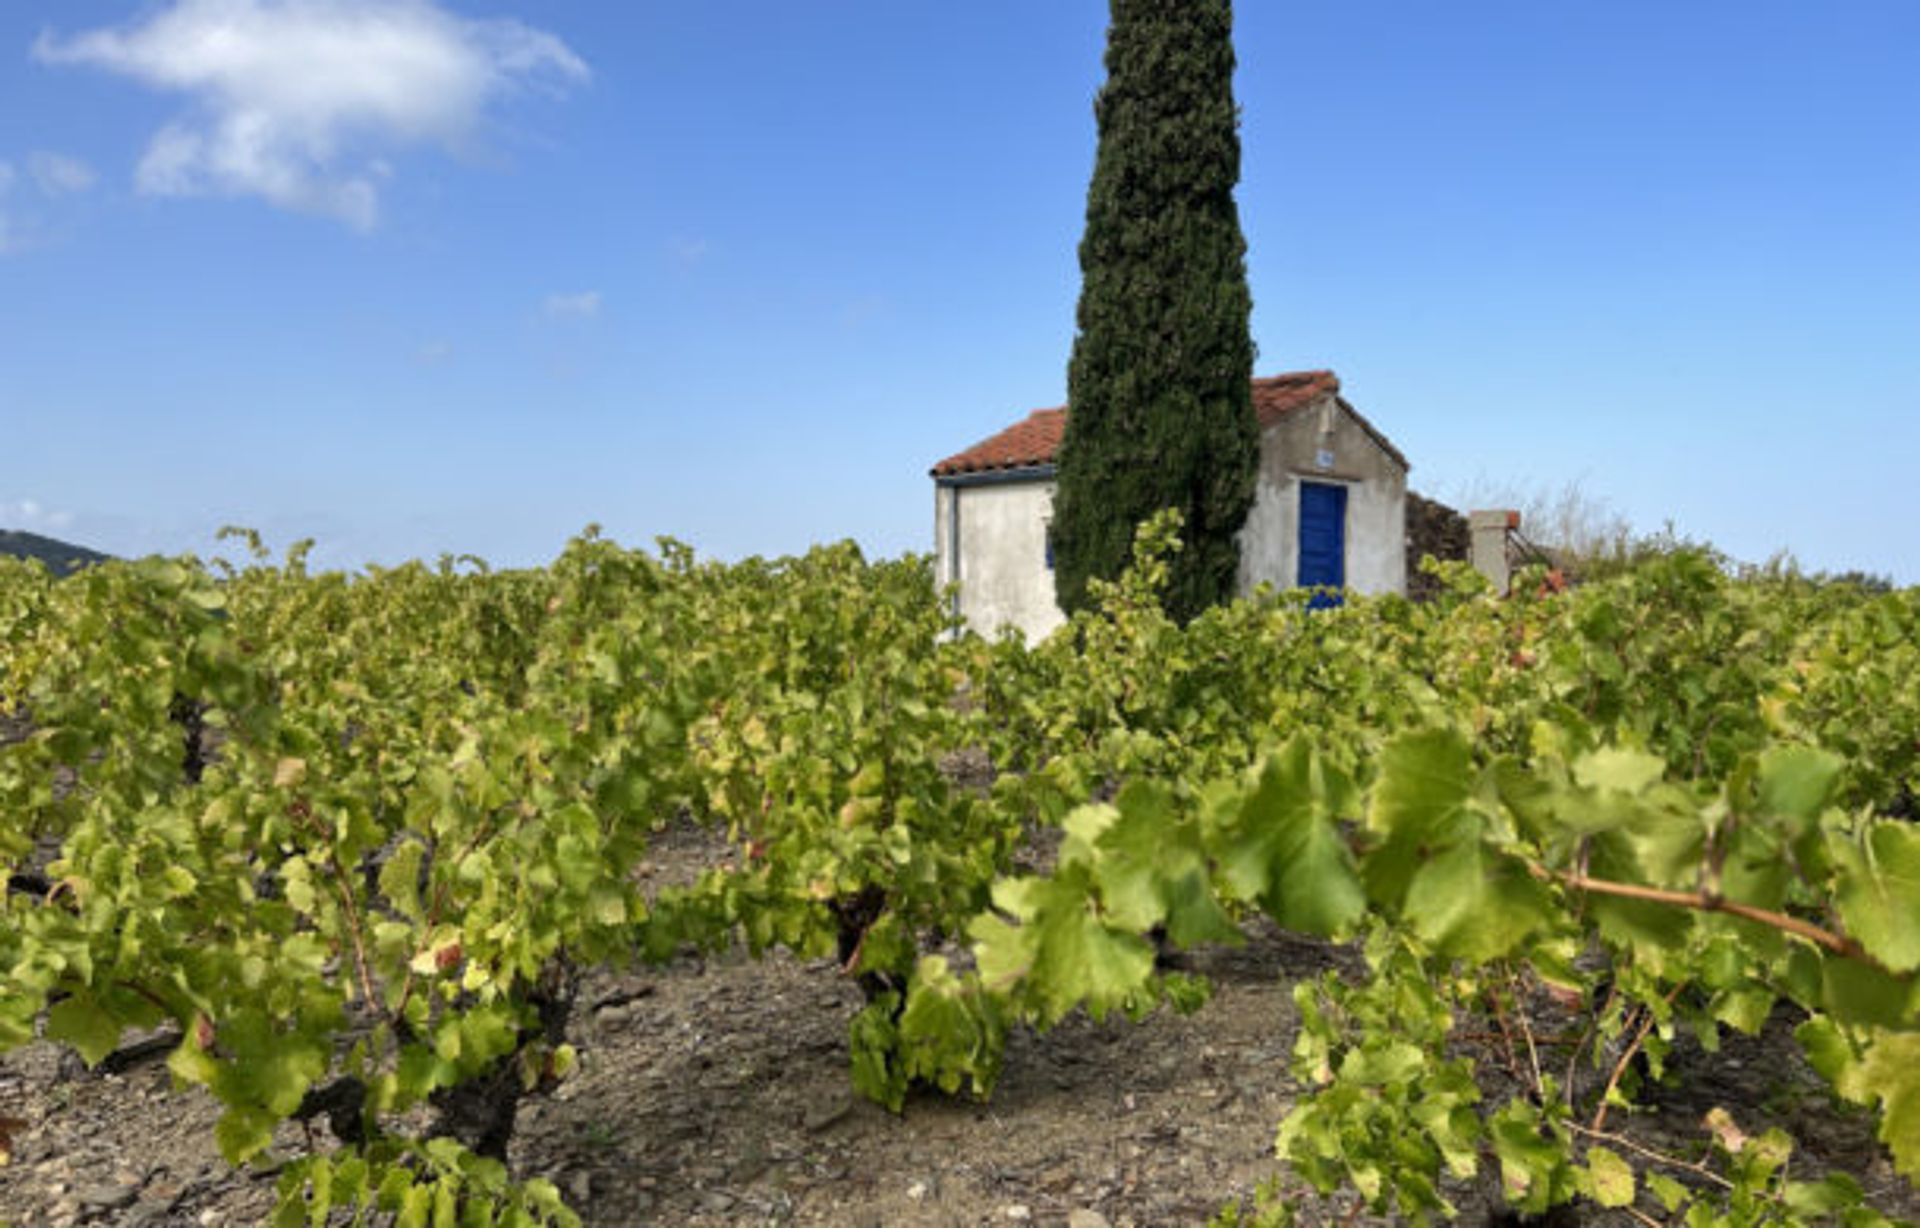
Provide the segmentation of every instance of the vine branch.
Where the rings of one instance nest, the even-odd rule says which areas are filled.
[[[1736,1188],[1734,1183],[1703,1163],[1685,1160],[1673,1155],[1650,1148],[1620,1134],[1586,1127],[1574,1122],[1567,1122],[1569,1129],[1590,1139],[1636,1154],[1645,1159],[1683,1171],[1730,1191]]]
[[[1609,1100],[1629,1066],[1633,1057],[1640,1051],[1649,1033],[1659,1020],[1656,1012],[1649,1007],[1642,1006],[1643,1017],[1636,1033],[1614,1066],[1609,1079],[1601,1094],[1590,1128],[1596,1132],[1604,1125],[1609,1107]],[[1685,984],[1684,980],[1674,985],[1665,998],[1666,1005],[1670,1008]]]
[[[1801,938],[1834,954],[1861,962],[1892,975],[1890,970],[1854,940],[1844,935],[1791,915],[1729,900],[1704,891],[1687,892],[1594,878],[1529,862],[1526,867],[1537,880],[1559,883],[1576,891],[1663,904],[1705,912],[1732,915]]]

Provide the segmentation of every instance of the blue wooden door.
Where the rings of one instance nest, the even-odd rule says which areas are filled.
[[[1344,585],[1344,535],[1347,491],[1344,486],[1320,483],[1302,482],[1300,492],[1298,584],[1302,586],[1338,588]],[[1319,593],[1309,603],[1316,608],[1339,604],[1339,596]]]

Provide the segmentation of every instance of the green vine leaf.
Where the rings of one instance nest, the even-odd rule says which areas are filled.
[[[47,1039],[70,1043],[89,1066],[96,1066],[117,1047],[122,1031],[121,1023],[100,1005],[91,994],[81,991],[54,1005],[48,1013]]]
[[[1920,969],[1920,832],[1907,824],[1885,821],[1869,822],[1856,841],[1836,838],[1829,844],[1836,863],[1843,871],[1835,891],[1836,908],[1849,933],[1866,951],[1892,972],[1905,973]]]
[[[1600,1145],[1587,1150],[1584,1186],[1590,1197],[1602,1207],[1619,1208],[1632,1205],[1636,1195],[1636,1178],[1633,1168],[1617,1153]]]
[[[1341,937],[1365,914],[1366,901],[1349,846],[1316,794],[1317,763],[1308,740],[1297,735],[1258,768],[1250,789],[1216,800],[1207,813],[1208,841],[1219,863],[1221,877],[1234,898],[1260,902],[1279,924],[1294,931]]]
[[[1434,856],[1416,872],[1409,887],[1404,907],[1415,931],[1439,953],[1481,963],[1501,959],[1519,947],[1554,914],[1550,893],[1520,862],[1476,843],[1462,843]]]
[[[1897,1170],[1911,1179],[1920,1179],[1920,1033],[1877,1031],[1872,1035],[1858,1061],[1844,1072],[1839,1090],[1850,1099],[1862,1104],[1879,1103],[1882,1111],[1877,1136],[1887,1144]]]
[[[1367,814],[1368,830],[1381,841],[1365,858],[1362,874],[1371,895],[1376,901],[1398,907],[1404,899],[1417,873],[1438,853],[1478,836],[1478,821],[1465,808],[1476,784],[1470,749],[1462,736],[1449,728],[1399,735],[1383,751]]]
[[[1056,879],[1025,879],[996,886],[995,901],[1022,922],[1014,926],[988,914],[975,919],[970,933],[977,945],[976,956],[985,984],[999,992],[1017,990],[1035,1004],[1038,1021],[1048,1027],[1082,1004],[1097,1019],[1136,1000],[1147,985],[1155,963],[1152,946],[1139,935],[1109,924],[1094,907],[1089,869],[1080,864]]]

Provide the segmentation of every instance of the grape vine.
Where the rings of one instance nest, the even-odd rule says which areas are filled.
[[[1656,1223],[1882,1222],[1850,1177],[1801,1171],[1791,1138],[1720,1117],[1685,1154],[1649,1144],[1628,1127],[1675,1046],[1786,1020],[1835,1096],[1863,1107],[1902,1173],[1920,1175],[1920,832],[1920,593],[1869,593],[1786,575],[1738,578],[1685,551],[1570,593],[1528,575],[1502,600],[1464,569],[1440,569],[1437,600],[1361,599],[1324,611],[1274,592],[1174,624],[1157,600],[1175,533],[1164,517],[1143,528],[1133,569],[1042,644],[956,634],[923,559],[870,562],[848,543],[789,559],[710,563],[670,540],[640,552],[586,533],[545,569],[494,572],[473,559],[315,575],[298,545],[277,562],[245,531],[242,562],[155,559],[52,576],[0,559],[0,857],[8,877],[0,939],[0,1050],[46,1037],[99,1064],[137,1034],[160,1035],[172,1073],[223,1105],[216,1141],[231,1163],[281,1162],[279,1221],[576,1223],[555,1188],[506,1166],[517,1106],[570,1075],[572,1001],[583,969],[734,944],[835,959],[866,999],[848,1025],[851,1080],[863,1094],[898,1110],[914,1087],[990,1095],[1011,1030],[1069,1016],[1201,1008],[1208,987],[1167,967],[1164,949],[1238,942],[1251,919],[1358,944],[1370,975],[1299,984],[1295,1068],[1306,1093],[1277,1129],[1283,1171],[1263,1205],[1222,1213],[1284,1223],[1291,1183],[1354,1190],[1366,1205],[1416,1221],[1447,1216],[1482,1173],[1522,1212],[1581,1202]],[[646,893],[637,872],[655,831],[688,820],[724,833],[733,853],[689,885]],[[1050,827],[1059,845],[1046,872],[1016,873],[1016,853]]]

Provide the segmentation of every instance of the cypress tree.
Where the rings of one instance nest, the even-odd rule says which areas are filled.
[[[1158,510],[1172,506],[1184,514],[1183,549],[1172,561],[1166,608],[1182,622],[1233,596],[1238,564],[1236,536],[1253,502],[1260,439],[1250,395],[1253,355],[1244,241],[1233,195],[1239,172],[1238,110],[1233,99],[1232,0],[1111,0],[1105,83],[1095,102],[1098,144],[1079,256],[1083,279],[1068,378],[1069,415],[1059,456],[1052,529],[1057,598],[1069,613],[1086,604],[1089,577],[1114,578],[1126,566],[1136,525]]]

